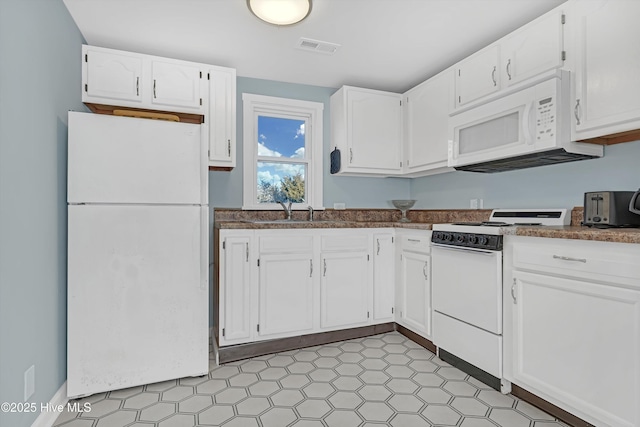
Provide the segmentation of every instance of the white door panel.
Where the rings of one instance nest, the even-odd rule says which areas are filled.
[[[206,149],[202,144],[199,125],[167,122],[133,118],[69,112],[68,203],[125,203],[206,204],[208,199],[208,173]]]
[[[123,388],[175,378],[207,373],[208,366],[208,275],[202,273],[202,259],[207,259],[206,232],[202,232],[202,221],[206,222],[207,209],[195,206],[73,206],[69,207],[68,250],[68,396],[75,396],[100,392],[116,388]]]
[[[502,333],[502,261],[500,252],[483,252],[461,249],[437,247],[433,246],[431,255],[432,259],[433,309],[450,316],[497,334]]]

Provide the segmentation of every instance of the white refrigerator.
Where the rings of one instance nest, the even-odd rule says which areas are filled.
[[[200,376],[208,373],[208,174],[207,149],[201,139],[200,125],[85,113],[69,112],[68,163],[68,242],[67,393],[70,398],[188,376]]]

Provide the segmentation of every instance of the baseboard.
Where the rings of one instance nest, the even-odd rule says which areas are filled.
[[[55,422],[61,413],[60,411],[56,410],[42,411],[38,417],[30,427],[51,427]],[[67,385],[66,380],[63,384],[53,396],[49,402],[49,408],[57,408],[61,406],[65,407],[65,410],[69,399],[67,397]]]

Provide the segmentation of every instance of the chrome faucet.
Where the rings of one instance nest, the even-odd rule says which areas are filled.
[[[286,220],[291,220],[292,210],[292,203],[290,200],[288,203],[288,207],[284,202],[280,201],[278,202],[283,208],[286,214]]]
[[[313,207],[310,205],[308,206],[309,214],[309,221],[313,221],[314,211]]]

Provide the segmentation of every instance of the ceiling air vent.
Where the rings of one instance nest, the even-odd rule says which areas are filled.
[[[332,55],[339,49],[340,45],[333,43],[321,41],[305,38],[300,38],[296,46],[298,49],[325,54]]]

